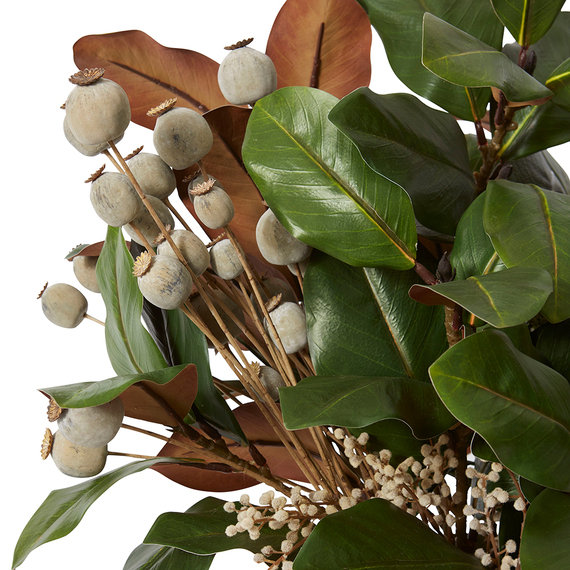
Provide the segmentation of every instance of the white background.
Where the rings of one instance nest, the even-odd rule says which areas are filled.
[[[164,46],[192,49],[220,62],[226,54],[222,47],[248,37],[256,38],[252,46],[263,52],[272,24],[284,0],[226,0],[171,2],[130,2],[101,0],[95,3],[57,3],[33,1],[11,4],[3,9],[1,38],[3,59],[2,82],[2,216],[4,220],[1,280],[1,306],[3,410],[2,465],[1,476],[3,528],[0,567],[10,568],[14,546],[23,527],[51,490],[81,483],[58,472],[51,460],[41,461],[39,450],[47,423],[45,398],[35,389],[116,376],[106,356],[103,327],[88,320],[72,331],[51,325],[43,316],[37,296],[46,282],[76,284],[71,264],[63,258],[77,244],[104,240],[106,225],[91,211],[85,179],[103,164],[102,158],[84,158],[67,143],[62,132],[63,111],[59,108],[72,88],[67,79],[76,69],[71,52],[75,41],[85,35],[136,29],[144,31]],[[73,534],[35,550],[22,565],[23,570],[121,569],[130,552],[139,545],[156,517],[164,511],[183,511],[208,494],[187,490],[150,470],[120,481],[91,507]],[[387,65],[381,44],[374,31],[372,89],[378,93],[409,92],[395,77]],[[111,450],[152,455],[162,447],[144,436],[120,433],[110,446]],[[126,154],[144,143],[146,152],[153,152],[151,132],[132,123],[119,147]],[[256,568],[250,552],[238,550],[218,555],[211,568]],[[89,313],[104,321],[105,311],[100,296],[83,290],[89,300]],[[570,145],[563,145],[550,152],[569,171]],[[106,471],[126,463],[122,458],[109,457]],[[247,491],[257,500],[261,489]],[[225,371],[216,371],[221,378],[229,378]],[[240,491],[225,496],[238,499]]]

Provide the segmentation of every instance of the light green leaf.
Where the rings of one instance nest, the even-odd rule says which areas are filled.
[[[427,68],[440,77],[457,85],[468,87],[489,87],[502,91],[509,102],[535,104],[543,103],[554,95],[551,91],[515,64],[504,54],[432,14],[426,13],[424,17],[424,28],[422,62]]]
[[[526,322],[538,314],[552,291],[552,279],[546,270],[538,267],[513,267],[499,272],[480,276],[471,276],[465,281],[460,280],[429,286],[420,284],[412,286],[409,293],[412,298],[427,305],[445,305],[452,308],[457,304],[482,320],[498,328],[512,327]]]
[[[357,266],[379,266],[402,270],[413,267],[415,260],[416,229],[412,206],[409,198],[402,188],[376,173],[366,165],[355,146],[328,119],[328,113],[338,101],[335,97],[318,90],[302,87],[287,87],[279,90],[257,102],[248,123],[243,149],[244,163],[267,203],[287,229],[298,239],[347,263]]]
[[[522,46],[529,46],[537,41],[549,30],[561,9],[564,4],[565,0],[491,0],[493,6],[497,15],[518,43]]]
[[[453,235],[460,217],[475,197],[475,188],[464,136],[455,119],[450,115],[426,106],[416,97],[405,94],[378,95],[363,86],[345,97],[330,111],[329,118],[356,145],[367,164],[377,172],[403,187],[410,196],[417,220],[425,227],[446,234]]]
[[[149,545],[141,544],[132,552],[125,564],[122,570],[208,570],[214,559],[214,555],[206,556],[197,555],[173,548],[165,547],[157,545]]]
[[[352,267],[322,253],[314,251],[304,278],[304,293],[310,352],[318,375],[399,376],[405,376],[428,382],[427,368],[448,347],[445,333],[443,309],[439,307],[427,307],[410,299],[407,292],[412,285],[420,281],[415,272]]]
[[[106,491],[115,483],[125,477],[141,471],[159,463],[183,463],[188,461],[178,458],[159,458],[131,463],[110,472],[69,488],[52,491],[27,524],[22,532],[15,549],[12,568],[20,566],[31,551],[46,543],[66,536],[77,526],[90,506]]]
[[[553,292],[542,309],[542,313],[550,322],[555,323],[570,317],[570,223],[570,196],[542,190],[539,186],[518,184],[503,180],[495,180],[488,183],[484,211],[484,229],[490,237],[497,252],[507,267],[541,267],[549,272],[553,281]]]
[[[463,552],[435,533],[424,523],[383,499],[371,499],[362,502],[353,507],[323,518],[312,532],[296,557],[294,565],[296,570],[393,570],[394,568],[432,570],[481,570],[481,564],[475,557]]]
[[[539,494],[532,502],[528,509],[521,540],[520,555],[521,567],[525,568],[545,570],[566,570],[570,565],[570,495],[547,489]]]
[[[439,396],[454,416],[483,437],[503,464],[516,473],[539,484],[564,491],[570,491],[570,385],[559,373],[516,350],[506,335],[494,329],[489,329],[470,336],[453,346],[430,367],[430,376]]]
[[[429,12],[472,35],[496,49],[501,49],[503,32],[503,26],[496,16],[490,3],[484,0],[357,0],[365,9],[373,26],[380,36],[393,71],[406,86],[419,95],[424,97],[461,119],[472,121],[474,112],[479,119],[484,115],[486,106],[491,95],[489,89],[469,89],[452,84],[436,76],[422,65],[422,25],[424,13]]]
[[[119,375],[137,374],[165,368],[167,364],[153,340],[141,322],[143,298],[138,288],[136,277],[132,275],[133,259],[127,249],[120,228],[109,227],[104,246],[98,261],[96,273],[107,312],[105,323],[105,335],[108,355],[115,372]]]
[[[293,430],[323,425],[331,425],[347,427],[364,427],[382,420],[397,419],[404,421],[411,427],[414,436],[419,439],[426,439],[438,435],[456,423],[455,419],[444,406],[430,384],[408,378],[382,378],[351,376],[316,376],[303,379],[297,386],[280,388],[280,400],[285,426],[288,430]]]
[[[554,96],[551,102],[563,109],[570,112],[570,58],[569,58],[555,69],[552,74],[546,82],[546,86],[554,92]]]

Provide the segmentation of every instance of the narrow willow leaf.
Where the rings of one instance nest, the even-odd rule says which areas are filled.
[[[171,462],[180,463],[188,460],[163,458],[159,458],[131,463],[110,472],[69,488],[52,491],[27,524],[22,532],[15,549],[12,568],[20,566],[31,551],[46,543],[66,536],[78,525],[88,509],[97,499],[115,483],[125,477],[141,471],[161,462]]]
[[[484,115],[486,106],[491,95],[490,89],[467,89],[448,82],[433,74],[422,65],[422,24],[424,13],[428,12],[444,19],[451,24],[476,37],[497,50],[501,49],[503,32],[503,26],[495,14],[490,3],[485,0],[358,0],[369,15],[371,23],[381,37],[390,64],[394,72],[403,83],[414,92],[426,98],[460,119],[472,121],[475,115],[480,118]]]
[[[448,347],[443,324],[444,316],[442,307],[427,307],[410,299],[407,292],[412,285],[420,281],[415,272],[352,267],[320,252],[313,252],[304,280],[304,293],[310,352],[318,375],[397,376],[405,376],[428,382],[427,368]]]
[[[258,553],[262,546],[270,545],[276,550],[280,550],[280,545],[289,530],[286,525],[282,530],[272,530],[266,525],[261,530],[261,537],[256,541],[251,540],[247,532],[239,533],[235,536],[231,537],[226,534],[226,528],[237,523],[236,513],[229,513],[224,510],[225,501],[212,497],[207,497],[183,513],[170,512],[160,515],[152,526],[144,540],[144,544],[154,544],[172,547],[196,554],[205,555],[240,548]],[[242,508],[238,502],[235,507]]]
[[[570,57],[551,73],[552,74],[546,82],[546,86],[554,92],[554,96],[551,102],[563,109],[570,112]]]
[[[119,375],[136,374],[165,368],[167,364],[153,340],[142,324],[141,319],[143,298],[138,288],[136,277],[132,275],[133,260],[126,247],[120,228],[114,228],[109,226],[104,246],[97,264],[97,279],[106,308],[105,335],[108,355],[115,372]]]
[[[208,570],[214,559],[215,555],[205,556],[197,555],[173,548],[165,547],[157,545],[149,545],[141,544],[131,553],[122,570]]]
[[[396,568],[436,570],[480,570],[481,564],[475,557],[463,552],[432,531],[427,525],[387,501],[380,499],[371,499],[362,502],[351,508],[323,518],[312,532],[296,557],[294,565],[296,570],[388,570]]]
[[[456,421],[442,403],[430,384],[408,378],[382,378],[350,376],[316,376],[303,379],[297,386],[280,388],[280,401],[286,429],[293,430],[323,425],[332,425],[346,427],[363,427],[385,419],[398,419],[407,423],[411,428],[414,436],[419,439],[434,437],[452,426]]]
[[[528,509],[521,540],[520,554],[521,568],[536,568],[542,570],[566,570],[570,565],[570,499],[570,495],[552,490],[547,488],[534,499]]]
[[[468,87],[489,87],[502,91],[509,102],[521,104],[542,104],[554,95],[550,90],[512,62],[506,55],[437,17],[427,12],[424,16],[424,28],[422,62],[427,68],[440,77],[457,85]]]
[[[518,43],[522,46],[529,46],[537,41],[549,30],[566,0],[490,0],[497,15]]]
[[[279,220],[298,239],[347,263],[357,266],[384,267],[402,270],[414,267],[416,234],[413,210],[409,197],[402,188],[379,175],[367,166],[354,145],[328,119],[328,113],[338,101],[335,97],[318,90],[301,87],[288,87],[277,91],[257,102],[249,120],[243,147],[243,158],[249,173]]]
[[[452,414],[483,437],[503,464],[516,473],[537,483],[564,491],[570,491],[570,386],[566,379],[552,369],[517,351],[506,335],[492,328],[470,336],[453,346],[430,367],[430,376],[439,395]]]
[[[484,212],[484,229],[490,237],[497,252],[507,267],[542,267],[550,273],[553,281],[553,292],[541,311],[552,324],[570,318],[570,226],[567,222],[570,218],[570,196],[545,191],[536,186],[518,184],[503,180],[495,180],[488,183]]]
[[[460,217],[475,197],[474,181],[465,142],[465,138],[455,119],[451,115],[428,107],[415,97],[407,94],[379,95],[364,87],[343,98],[329,113],[329,119],[356,145],[367,164],[377,172],[403,187],[410,196],[417,220],[426,228],[453,236]]]
[[[432,286],[422,285],[413,285],[409,293],[412,298],[427,305],[445,305],[453,309],[456,303],[482,320],[498,328],[512,327],[526,322],[538,314],[552,291],[552,278],[546,270],[538,267],[513,267],[499,272],[477,277],[473,276],[464,281],[457,280]]]

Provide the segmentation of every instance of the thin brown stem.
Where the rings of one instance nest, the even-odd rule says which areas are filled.
[[[105,326],[105,323],[102,321],[86,313],[84,316],[84,318],[90,320],[99,324],[103,326]]]
[[[183,217],[181,215],[175,208],[168,199],[169,198],[165,198],[164,197],[163,202],[173,214],[186,230],[191,232],[193,233],[190,227]]]

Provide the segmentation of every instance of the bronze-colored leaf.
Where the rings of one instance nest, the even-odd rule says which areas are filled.
[[[140,384],[145,384],[150,390],[167,401],[180,417],[185,417],[192,405],[196,396],[198,387],[198,379],[195,365],[188,365],[168,383],[163,385],[144,381]],[[156,400],[138,385],[134,384],[121,393],[120,397],[124,405],[126,416],[173,427],[177,425],[170,415],[158,404]]]
[[[262,414],[256,404],[248,403],[235,409],[234,413],[248,440],[253,443],[266,460],[271,472],[275,475],[294,480],[307,482],[306,478]],[[159,465],[154,468],[168,478],[186,487],[211,492],[220,492],[241,489],[258,484],[256,480],[241,473],[227,473],[198,466]],[[188,451],[174,444],[169,443],[164,446],[158,455],[173,457],[191,457],[205,459],[199,452]],[[235,442],[226,439],[227,446],[234,454],[243,459],[250,461],[251,457],[248,448],[241,446]],[[308,451],[316,456],[316,447],[310,435],[308,430],[297,430],[296,434],[302,441]],[[180,434],[174,434],[173,438],[179,441],[185,441]],[[218,467],[214,464],[213,469]]]
[[[178,97],[177,106],[190,108],[202,113],[226,103],[217,83],[218,63],[200,53],[189,50],[164,47],[142,31],[132,30],[107,34],[84,36],[74,44],[74,61],[80,69],[97,66],[105,68],[105,77],[119,83],[129,97],[133,122],[151,129],[157,120],[146,115],[147,111],[168,98]]]
[[[275,19],[268,41],[266,52],[275,64],[278,76],[278,88],[289,86],[307,86],[319,88],[339,98],[343,97],[358,87],[369,85],[371,74],[370,53],[372,37],[370,22],[366,13],[356,0],[287,0]]]

